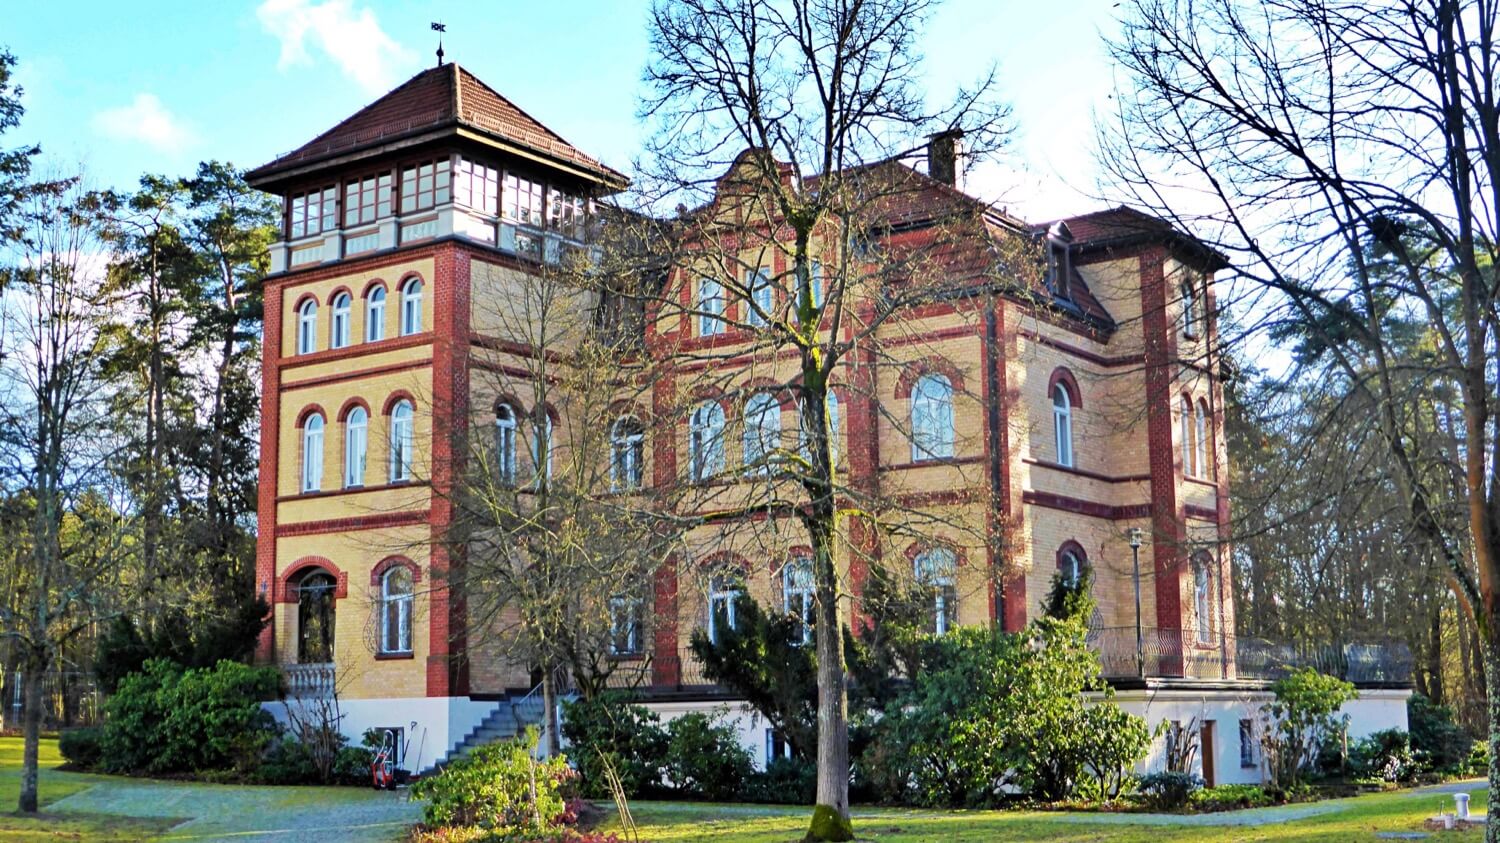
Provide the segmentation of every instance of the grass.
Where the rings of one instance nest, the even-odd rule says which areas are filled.
[[[23,743],[20,737],[0,737],[0,807],[13,809],[0,814],[0,840],[27,843],[34,841],[137,841],[158,835],[177,822],[169,819],[142,819],[99,814],[49,813],[47,807],[58,800],[110,779],[102,776],[64,772],[53,769],[63,763],[55,740],[42,740],[39,750],[39,801],[42,812],[35,815],[22,815],[13,811],[19,798],[23,752]]]
[[[1098,822],[1087,816],[1026,812],[894,810],[856,807],[853,812],[857,839],[893,843],[915,843],[919,841],[1079,841],[1110,841],[1114,843],[1175,843],[1179,841],[1306,841],[1313,843],[1373,840],[1376,832],[1421,830],[1423,821],[1437,812],[1440,798],[1404,791],[1294,807],[1320,809],[1328,813],[1254,826],[1196,825],[1146,825],[1131,822],[1127,815],[1111,815]],[[769,806],[640,802],[631,806],[643,839],[663,843],[784,843],[798,839],[807,827],[808,809]],[[1441,834],[1443,840],[1480,840],[1481,830]],[[1483,790],[1476,788],[1472,809],[1484,809]],[[1255,815],[1221,814],[1217,819],[1238,818]],[[616,828],[611,822],[604,830]]]
[[[1182,818],[1183,825],[1146,825],[1135,815],[1099,815],[1026,812],[900,810],[857,807],[852,814],[859,840],[893,843],[940,840],[967,843],[1041,840],[1109,843],[1173,843],[1204,840],[1330,843],[1373,840],[1376,832],[1417,831],[1447,797],[1401,791],[1286,808]],[[0,812],[0,841],[79,841],[83,843],[148,840],[164,835],[178,820],[48,811],[48,806],[69,795],[96,785],[120,785],[124,780],[114,777],[62,772],[55,740],[41,743],[41,814],[30,816]],[[632,805],[643,839],[660,843],[782,843],[800,839],[810,815],[806,807],[642,802]],[[225,802],[232,793],[257,791],[262,798],[274,797],[278,812],[295,807],[337,809],[369,803],[370,792],[347,788],[296,788],[266,789],[223,787]],[[21,741],[17,738],[0,738],[0,807],[14,806],[20,790]],[[220,821],[187,837],[197,840],[234,828],[245,809],[227,807]],[[1278,819],[1276,811],[1294,815],[1259,825],[1222,825],[1260,816]],[[1442,841],[1480,840],[1480,830],[1440,835]],[[366,838],[400,833],[399,826],[367,830]],[[1475,786],[1473,808],[1484,810],[1483,788]],[[1302,815],[1306,811],[1324,811],[1316,815]]]

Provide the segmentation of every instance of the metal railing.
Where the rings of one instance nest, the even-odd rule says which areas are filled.
[[[1366,684],[1403,684],[1412,681],[1412,656],[1404,643],[1391,641],[1348,643],[1312,642],[1279,642],[1224,633],[1203,634],[1195,630],[1154,628],[1142,628],[1139,650],[1135,627],[1108,627],[1091,630],[1088,641],[1099,655],[1105,678],[1173,678],[1274,680],[1298,668],[1309,667],[1351,682]]]
[[[314,663],[312,664],[291,664],[281,665],[285,677],[288,696],[294,698],[315,699],[335,696],[336,680],[335,666],[331,663]]]
[[[42,688],[40,705],[42,728],[48,730],[93,725],[100,722],[103,696],[92,673],[81,671],[47,671],[41,678]],[[19,729],[24,722],[25,706],[24,684],[28,679],[18,672],[12,671],[0,675],[0,699],[4,700],[3,709],[0,713],[0,726],[6,729]]]

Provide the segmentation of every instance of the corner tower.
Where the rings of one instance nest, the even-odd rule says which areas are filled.
[[[626,177],[582,152],[456,63],[425,70],[309,142],[248,174],[249,184],[283,199],[282,238],[272,245],[265,303],[257,590],[274,608],[256,653],[261,661],[283,666],[292,694],[306,698],[338,693],[348,735],[373,727],[409,727],[425,731],[428,748],[440,755],[494,707],[469,698],[461,606],[446,586],[452,562],[437,539],[448,527],[457,460],[453,447],[468,425],[473,276],[497,271],[533,273],[585,245],[594,201],[626,186]]]

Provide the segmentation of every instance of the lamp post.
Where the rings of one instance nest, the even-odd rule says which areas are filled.
[[[1139,552],[1142,542],[1142,530],[1137,527],[1131,527],[1128,532],[1128,540],[1132,550],[1136,629],[1136,657],[1138,678],[1144,679],[1145,672],[1141,604],[1140,579]]]

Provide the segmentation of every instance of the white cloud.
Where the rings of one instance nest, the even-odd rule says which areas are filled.
[[[309,41],[334,61],[345,75],[370,93],[382,93],[391,87],[399,70],[413,61],[413,55],[384,32],[371,8],[355,8],[352,0],[326,0],[322,3],[311,0],[266,0],[257,8],[257,16],[264,29],[280,42],[279,69],[310,62]]]
[[[196,142],[196,134],[182,120],[168,111],[154,94],[141,93],[128,105],[105,109],[94,116],[93,125],[96,130],[110,139],[140,142],[158,151],[171,153],[180,151]]]

